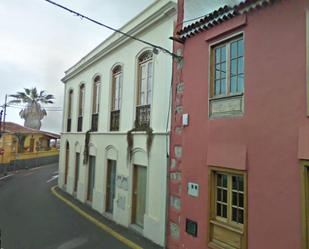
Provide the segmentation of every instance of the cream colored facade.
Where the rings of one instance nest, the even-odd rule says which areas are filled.
[[[152,51],[152,47],[115,33],[97,47],[66,72],[64,79],[66,101],[64,105],[63,128],[61,143],[59,178],[59,186],[83,202],[88,204],[103,215],[124,226],[135,229],[154,242],[161,245],[165,245],[167,170],[167,156],[169,145],[171,83],[172,77],[172,57],[165,53],[153,53],[153,78],[151,99],[150,126],[153,130],[153,141],[149,153],[147,153],[147,135],[145,131],[139,131],[133,132],[133,139],[132,158],[128,160],[128,153],[127,132],[133,128],[136,114],[138,83],[138,57],[147,50]],[[122,31],[165,48],[172,52],[172,41],[168,38],[173,35],[173,30],[176,12],[176,1],[160,0],[155,2],[123,27]],[[91,129],[93,90],[94,78],[99,75],[101,79],[98,132],[90,132],[89,155],[95,156],[95,176],[92,202],[87,201],[87,197],[89,174],[89,159],[87,164],[83,164],[86,132]],[[133,208],[133,165],[143,166],[147,173],[146,186],[145,212],[142,227],[134,225],[132,216]],[[119,131],[110,131],[110,117],[112,97],[112,71],[116,65],[120,65],[122,69],[122,81]],[[113,201],[113,213],[107,213],[107,160],[116,160],[116,178],[115,197]],[[77,132],[79,101],[79,89],[81,84],[85,84],[85,96],[82,132]],[[71,131],[67,133],[68,102],[69,91],[72,91]],[[76,175],[76,153],[80,153],[79,172],[76,192],[74,188]],[[66,160],[67,141],[69,145],[68,160]],[[66,161],[68,166],[66,171]]]

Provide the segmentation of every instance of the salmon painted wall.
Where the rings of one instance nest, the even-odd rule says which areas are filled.
[[[169,220],[180,219],[180,237],[178,241],[169,237],[169,248],[207,249],[208,223],[208,166],[212,165],[238,169],[246,168],[248,176],[248,249],[301,249],[300,212],[300,178],[298,150],[300,129],[309,130],[309,120],[306,116],[306,18],[305,13],[306,9],[305,0],[282,0],[273,5],[248,13],[246,25],[233,31],[229,31],[227,36],[239,31],[244,31],[245,65],[244,117],[221,118],[210,120],[208,116],[208,93],[209,43],[205,40],[208,36],[228,27],[233,19],[213,28],[208,32],[203,32],[187,40],[184,46],[184,65],[182,76],[185,87],[182,99],[183,113],[189,113],[189,126],[184,128],[180,136],[176,134],[175,129],[180,119],[174,111],[171,141],[171,156],[175,157],[174,149],[177,144],[182,144],[181,171],[181,212],[170,211]],[[185,221],[187,217],[198,222],[198,237],[194,238],[185,232]],[[199,184],[200,190],[198,199],[187,195],[187,182],[195,182]],[[175,192],[175,185],[170,182],[171,193]],[[225,37],[221,35],[210,42]],[[176,97],[174,93],[174,109],[176,105]]]

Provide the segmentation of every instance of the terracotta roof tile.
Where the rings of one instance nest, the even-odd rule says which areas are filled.
[[[18,133],[35,134],[42,134],[50,137],[59,139],[60,137],[60,135],[53,133],[48,132],[34,129],[28,128],[12,122],[5,122],[5,132],[12,133]],[[3,126],[4,126],[3,122],[2,125]]]
[[[189,25],[184,27],[177,33],[180,39],[180,40],[184,41],[188,38],[192,37],[201,32],[209,29],[236,16],[255,10],[265,7],[276,2],[280,0],[246,0],[232,7],[226,5],[216,10],[195,22]]]

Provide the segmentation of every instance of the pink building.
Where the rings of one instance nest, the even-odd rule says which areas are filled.
[[[188,25],[180,25],[190,3],[195,4],[200,1],[179,0],[178,37],[183,43],[175,42],[175,52],[183,54],[184,59],[183,63],[175,63],[171,148],[170,182],[169,187],[168,248],[195,249],[309,249],[309,71],[309,2],[305,0],[248,0],[236,5],[228,5],[210,13]]]

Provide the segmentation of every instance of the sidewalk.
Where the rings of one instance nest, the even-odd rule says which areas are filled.
[[[108,233],[112,236],[121,241],[128,246],[135,249],[141,248],[146,249],[162,249],[164,248],[155,244],[142,236],[136,232],[125,227],[121,226],[110,220],[106,218],[99,213],[94,210],[90,207],[82,203],[67,193],[63,191],[57,186],[52,188],[52,192],[57,193],[53,195],[55,195],[62,201],[66,202],[71,208],[80,213],[86,213],[81,215],[83,216],[91,222],[100,227],[100,222],[102,227],[107,227],[101,230]],[[57,195],[60,195],[60,199]]]

